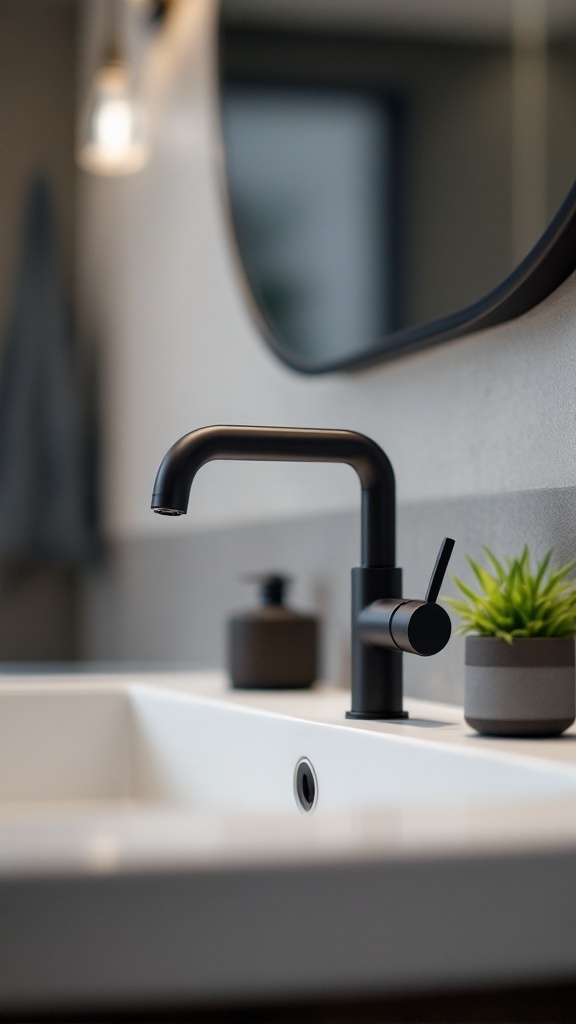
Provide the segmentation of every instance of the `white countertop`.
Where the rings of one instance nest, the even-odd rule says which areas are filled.
[[[140,1005],[241,1004],[243,1000],[398,991],[569,978],[576,968],[576,784],[573,794],[517,801],[492,799],[367,807],[340,807],[317,815],[192,813],[186,807],[101,805],[54,807],[0,805],[0,1011],[55,1007],[119,1008]],[[497,752],[501,764],[521,764],[576,776],[576,729],[555,740],[491,739],[477,736],[465,723],[458,707],[406,699],[410,717],[406,722],[371,723],[345,720],[350,694],[327,686],[293,694],[228,690],[222,673],[148,672],[0,677],[0,693],[35,691],[48,683],[66,692],[88,687],[111,691],[133,685],[191,694],[210,705],[253,708],[279,717],[412,740],[415,750],[424,744],[486,758],[487,767]]]

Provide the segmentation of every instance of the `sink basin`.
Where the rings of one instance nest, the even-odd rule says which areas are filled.
[[[294,773],[300,758],[307,758],[315,770],[317,794],[316,813],[346,809],[399,807],[481,801],[506,802],[576,794],[576,767],[538,763],[482,750],[454,749],[412,738],[302,720],[143,685],[96,687],[88,685],[61,687],[44,684],[36,687],[12,687],[0,692],[0,812],[16,805],[53,805],[107,803],[134,811],[159,804],[177,805],[195,812],[217,814],[296,814],[300,808],[294,789]]]
[[[575,731],[558,741],[503,744],[471,737],[456,709],[425,712],[450,720],[386,724],[344,722],[347,695],[241,695],[214,691],[207,676],[109,676],[0,682],[0,1017],[64,1016],[179,1011],[207,1006],[240,1007],[287,999],[334,999],[491,983],[514,984],[572,977],[576,953],[576,774]],[[311,813],[302,813],[294,772],[305,757],[316,783],[317,801]]]

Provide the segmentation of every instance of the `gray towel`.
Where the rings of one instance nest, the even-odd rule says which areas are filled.
[[[37,178],[31,185],[26,203],[23,230],[23,249],[2,353],[3,364],[0,376],[0,558],[14,565],[48,562],[71,566],[86,564],[94,555],[94,531],[90,503],[90,472],[82,407],[61,281],[49,188],[44,178]]]

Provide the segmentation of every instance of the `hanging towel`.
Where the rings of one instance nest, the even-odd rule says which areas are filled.
[[[25,204],[21,261],[1,357],[0,384],[0,558],[15,566],[47,561],[66,566],[84,565],[92,559],[95,548],[93,521],[90,505],[90,478],[82,406],[59,268],[51,199],[46,179],[39,177],[32,182]]]

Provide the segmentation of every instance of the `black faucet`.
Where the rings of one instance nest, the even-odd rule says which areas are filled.
[[[395,480],[391,463],[382,449],[365,435],[345,430],[243,426],[210,426],[187,433],[175,443],[165,456],[157,474],[152,501],[152,510],[165,516],[186,514],[192,481],[200,468],[211,460],[240,460],[343,463],[351,465],[359,476],[362,489],[361,567],[352,569],[352,705],[348,718],[389,720],[409,717],[403,709],[402,684],[402,651],[427,656],[437,653],[445,647],[450,637],[451,626],[448,614],[436,601],[455,541],[446,538],[442,544],[425,599],[421,602],[402,599],[402,571],[395,566]]]

